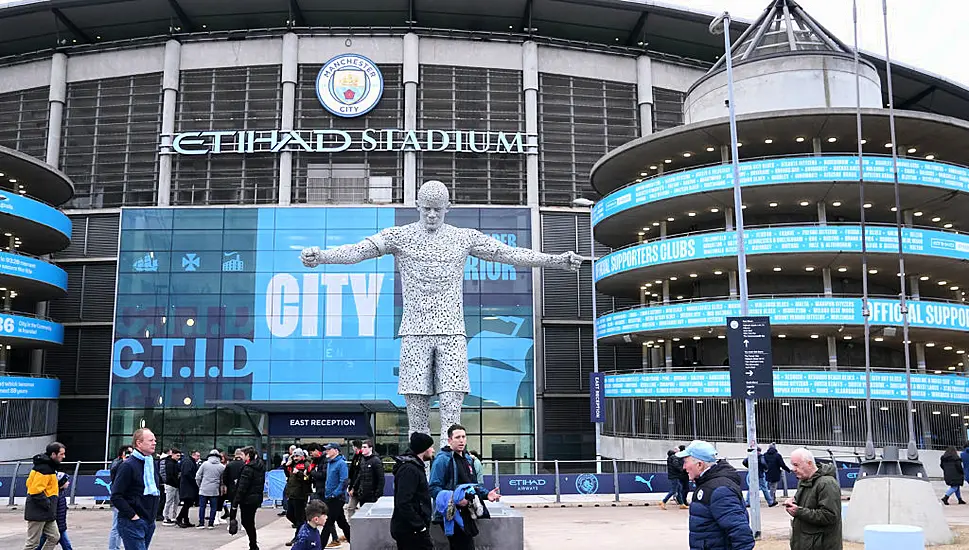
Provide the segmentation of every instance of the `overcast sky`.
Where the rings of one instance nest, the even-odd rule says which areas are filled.
[[[888,0],[889,24],[892,59],[936,74],[969,87],[969,64],[964,60],[969,46],[969,0]],[[797,0],[799,5],[826,28],[850,47],[853,43],[852,2],[848,0]],[[884,57],[885,50],[882,8],[882,0],[858,0],[859,12],[859,42],[861,49]],[[726,10],[736,17],[753,22],[770,2],[769,0],[660,0],[665,3],[715,13]]]
[[[934,73],[969,87],[969,64],[964,59],[969,47],[969,0],[888,0],[892,47],[891,54],[894,60]],[[851,0],[797,0],[802,8],[849,46],[853,43]],[[859,39],[862,49],[884,57],[884,47],[881,0],[859,0]],[[658,0],[662,3],[681,6],[685,8],[717,13],[727,10],[734,16],[751,21],[758,17],[771,0]],[[11,3],[11,0],[0,0],[0,6]]]

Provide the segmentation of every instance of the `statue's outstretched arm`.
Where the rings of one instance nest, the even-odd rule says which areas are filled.
[[[571,251],[555,255],[535,251],[529,248],[512,247],[482,233],[478,233],[470,251],[471,255],[484,260],[526,267],[548,267],[574,271],[578,271],[584,258]]]
[[[366,239],[354,244],[349,244],[323,250],[316,246],[303,249],[300,256],[303,265],[307,267],[315,267],[321,264],[352,264],[379,257],[382,254],[375,243],[370,239]]]

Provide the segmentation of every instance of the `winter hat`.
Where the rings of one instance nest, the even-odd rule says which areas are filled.
[[[434,444],[433,439],[428,435],[420,432],[416,432],[412,434],[411,433],[409,446],[411,451],[415,454],[420,454],[424,452]]]
[[[296,456],[304,457],[306,456],[306,452],[302,449],[298,448],[293,451],[292,455],[295,457]]]
[[[69,477],[66,473],[62,472],[59,472],[56,474],[57,478],[58,486],[61,487],[69,481]]]
[[[215,456],[221,458],[221,452],[216,449],[212,449],[208,454],[209,457]]]

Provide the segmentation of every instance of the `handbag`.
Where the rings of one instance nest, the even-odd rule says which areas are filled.
[[[238,521],[234,518],[230,518],[228,527],[228,531],[230,535],[235,535],[238,533],[239,529]]]

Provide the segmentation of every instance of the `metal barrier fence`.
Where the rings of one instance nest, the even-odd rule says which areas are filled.
[[[554,502],[560,503],[565,495],[588,495],[611,496],[618,503],[622,494],[665,493],[671,489],[666,470],[666,457],[639,462],[623,461],[611,459],[592,461],[484,461],[484,487],[498,488],[503,496],[554,496]],[[69,504],[75,506],[77,498],[94,498],[97,503],[110,501],[111,487],[110,473],[105,462],[63,462],[61,470],[70,473]],[[17,498],[26,498],[26,480],[33,462],[2,462],[0,466],[0,498],[6,495],[8,507],[14,505]],[[852,488],[858,472],[856,455],[835,455],[828,451],[815,454],[818,460],[836,464],[839,482],[843,488]],[[265,494],[270,501],[281,501],[286,478],[280,468],[266,473]],[[779,485],[786,497],[789,488],[796,487],[797,481],[792,474],[784,474]],[[384,496],[393,496],[393,474],[386,474]],[[739,469],[745,491],[747,487],[745,470]],[[730,457],[730,461],[739,463],[744,457]],[[82,471],[94,471],[94,474],[81,474]]]

